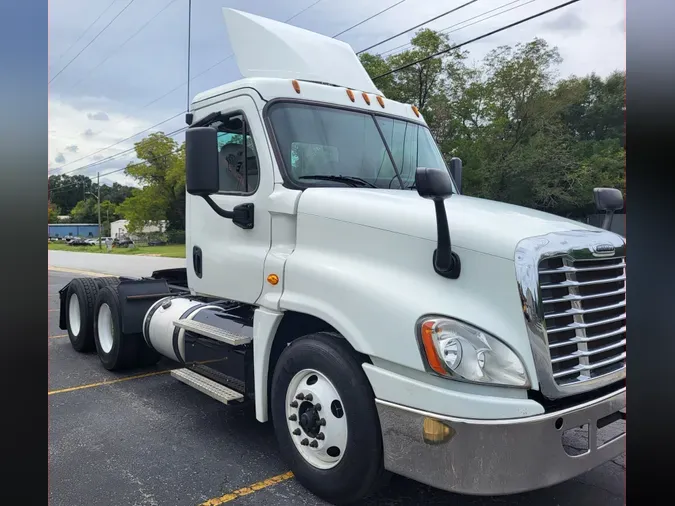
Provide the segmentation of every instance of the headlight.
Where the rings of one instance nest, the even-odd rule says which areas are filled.
[[[522,387],[526,388],[530,386],[528,377],[523,363],[509,347],[490,334],[464,323],[449,318],[429,317],[421,320],[418,329],[426,358],[431,369],[439,375],[473,382]]]

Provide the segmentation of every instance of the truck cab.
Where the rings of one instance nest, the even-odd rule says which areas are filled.
[[[587,471],[623,452],[625,433],[601,445],[597,430],[625,416],[625,239],[608,231],[526,208],[465,196],[461,192],[461,162],[455,158],[448,168],[418,108],[384,98],[347,44],[308,31],[230,9],[224,9],[226,24],[242,79],[197,95],[187,116],[186,149],[187,186],[185,283],[162,276],[103,287],[92,310],[92,336],[104,364],[109,332],[113,352],[120,332],[140,336],[138,347],[169,357],[184,366],[174,376],[224,402],[253,401],[258,422],[273,422],[280,448],[299,481],[322,498],[342,504],[358,500],[382,485],[390,471],[453,492],[484,495],[510,494],[552,485]],[[571,457],[563,446],[563,431],[588,426],[588,451]],[[101,309],[116,293],[121,324],[108,332]],[[620,207],[621,193],[601,188],[595,197],[609,213]],[[69,330],[69,292],[62,293],[62,323]]]

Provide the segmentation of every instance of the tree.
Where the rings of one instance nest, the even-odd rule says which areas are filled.
[[[89,193],[97,194],[98,189],[98,185],[92,181],[89,177],[82,175],[77,175],[71,176],[66,174],[64,175],[53,175],[48,178],[48,190],[50,201],[59,207],[64,214],[69,214],[79,201],[86,199]],[[133,188],[114,182],[112,186],[105,185],[101,185],[101,200],[109,200],[118,205],[131,195]]]
[[[48,204],[48,223],[57,223],[58,221],[58,216],[60,215],[60,211],[56,205],[50,202]]]
[[[93,198],[88,198],[88,199],[79,201],[71,211],[70,214],[72,221],[76,223],[98,223],[98,209],[97,200]]]
[[[625,72],[616,72],[605,78],[594,75],[558,80],[557,69],[562,60],[557,49],[540,38],[527,43],[496,48],[471,69],[465,65],[466,53],[455,52],[417,64],[377,80],[376,84],[388,98],[418,105],[445,159],[458,155],[464,163],[463,193],[513,203],[576,218],[593,211],[592,188],[598,186],[609,186],[625,190],[624,114]],[[361,60],[371,77],[375,77],[451,46],[446,36],[423,29],[411,40],[411,49],[385,58],[377,55],[361,54]]]
[[[167,231],[182,231],[185,227],[185,154],[184,145],[180,145],[173,139],[160,132],[152,134],[135,144],[136,155],[140,162],[129,164],[124,171],[136,179],[143,187],[132,190],[132,195],[119,205],[119,212],[129,221],[128,230],[133,233],[140,230],[148,223],[167,219]]]

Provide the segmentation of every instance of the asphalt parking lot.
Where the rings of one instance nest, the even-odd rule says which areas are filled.
[[[165,359],[153,368],[117,373],[106,372],[95,353],[79,354],[73,350],[65,332],[58,328],[58,290],[76,275],[68,273],[49,271],[49,494],[51,506],[106,505],[170,506],[231,503],[235,506],[259,504],[288,505],[326,505],[295,482],[279,455],[271,425],[256,422],[252,406],[226,406],[170,377],[168,371],[177,365]],[[624,505],[625,459],[621,456],[571,481],[537,492],[503,497],[467,497],[440,491],[400,477],[394,477],[388,489],[363,503],[369,505],[463,505],[620,506]]]

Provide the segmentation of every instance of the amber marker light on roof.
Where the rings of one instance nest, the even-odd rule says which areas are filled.
[[[417,107],[413,105],[412,108],[413,111],[417,117],[420,117],[420,113]]]
[[[385,106],[383,98],[381,96],[377,96],[377,100],[381,107],[384,108]]]
[[[300,92],[300,86],[298,81],[297,80],[293,80],[292,83],[292,85],[295,91],[299,94]]]
[[[355,100],[355,97],[353,91],[349,89],[346,90],[347,94],[352,102],[356,101]]]
[[[363,95],[362,96],[367,105],[370,105],[371,102],[369,97],[365,92],[361,94]]]

